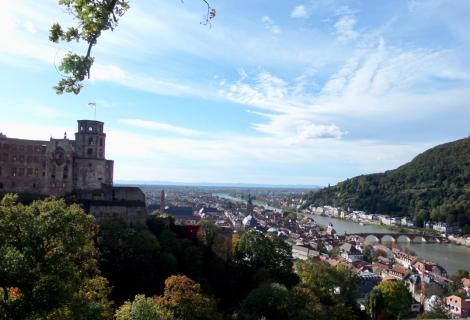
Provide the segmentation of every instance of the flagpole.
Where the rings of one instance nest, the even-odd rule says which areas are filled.
[[[94,102],[89,102],[88,104],[94,111],[94,119],[96,122],[96,103]]]

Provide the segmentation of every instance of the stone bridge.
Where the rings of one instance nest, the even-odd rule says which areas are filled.
[[[345,236],[356,236],[366,240],[366,238],[373,239],[377,242],[381,243],[383,240],[387,240],[389,239],[394,242],[399,242],[397,241],[406,242],[435,243],[445,243],[449,242],[446,237],[425,235],[421,234],[401,233],[357,233],[349,234],[345,233]]]

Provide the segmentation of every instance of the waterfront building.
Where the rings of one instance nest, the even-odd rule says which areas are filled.
[[[442,222],[437,222],[439,223],[435,224],[432,226],[433,230],[435,230],[441,232],[443,234],[448,234],[452,232],[452,228],[448,225],[447,224]]]

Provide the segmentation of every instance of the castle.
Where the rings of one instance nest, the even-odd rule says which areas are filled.
[[[0,193],[10,192],[45,196],[49,195],[72,198],[83,206],[85,210],[94,215],[98,220],[110,217],[122,218],[130,224],[140,224],[145,223],[145,196],[139,188],[131,187],[113,187],[113,175],[114,161],[105,159],[106,135],[103,130],[104,122],[89,120],[78,120],[78,129],[75,135],[75,140],[68,139],[65,133],[62,139],[52,138],[48,141],[30,140],[8,138],[0,132]]]

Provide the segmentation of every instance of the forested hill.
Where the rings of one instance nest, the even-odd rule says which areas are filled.
[[[409,216],[422,225],[424,220],[441,221],[462,227],[466,233],[470,233],[470,137],[434,147],[417,156],[410,162],[396,169],[376,174],[363,175],[346,180],[332,187],[327,187],[311,193],[307,196],[308,204],[321,205],[330,205],[376,213],[388,214],[396,216]]]

